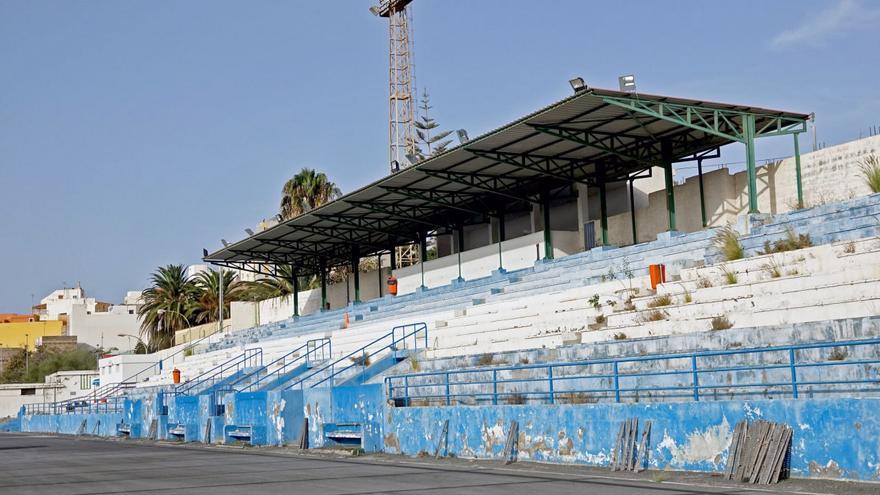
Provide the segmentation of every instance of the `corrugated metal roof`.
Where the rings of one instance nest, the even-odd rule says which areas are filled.
[[[579,182],[594,184],[597,180],[614,181],[661,162],[658,143],[667,139],[674,160],[733,142],[729,137],[706,132],[643,112],[635,112],[615,103],[686,105],[725,112],[733,127],[741,124],[736,114],[754,114],[758,130],[782,119],[801,123],[809,119],[807,114],[657,95],[637,94],[592,88],[553,103],[515,121],[487,132],[464,144],[360,188],[330,203],[210,254],[204,260],[219,263],[241,263],[296,264],[308,271],[317,267],[317,259],[323,257],[331,265],[350,261],[353,245],[357,244],[362,255],[375,254],[396,244],[415,241],[417,231],[441,229],[450,226],[484,221],[486,214],[497,209],[511,209],[535,200],[539,193]],[[581,133],[591,139],[579,141]]]

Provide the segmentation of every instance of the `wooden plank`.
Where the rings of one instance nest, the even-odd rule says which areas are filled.
[[[756,421],[749,429],[749,434],[747,438],[747,446],[746,455],[743,460],[741,472],[736,478],[738,481],[745,482],[749,481],[752,472],[754,468],[754,464],[757,457],[760,444],[761,437],[762,439],[765,422],[761,421]]]
[[[510,464],[516,461],[517,455],[516,446],[518,442],[518,421],[511,421],[511,426],[508,435],[503,454],[505,460],[505,464]]]
[[[728,450],[728,457],[724,472],[726,479],[730,480],[736,465],[736,458],[739,447],[741,446],[740,439],[743,427],[743,422],[741,421],[736,424],[731,440],[731,444]]]
[[[628,443],[629,435],[631,424],[628,418],[623,422],[624,426],[623,435],[620,454],[618,459],[617,470],[623,470],[626,463],[626,455],[628,448]]]
[[[616,471],[618,467],[618,463],[621,456],[621,453],[625,423],[621,422],[618,431],[615,441],[614,448],[612,452],[612,470]]]
[[[156,419],[152,419],[150,425],[147,437],[152,440],[156,440],[157,431],[158,427],[158,420]]]
[[[648,460],[649,439],[652,423],[650,420],[646,420],[642,434],[642,436],[637,455],[638,456],[638,460],[636,464],[636,472],[640,472],[646,469],[649,459]]]
[[[765,422],[764,432],[761,438],[760,447],[759,447],[754,465],[749,481],[751,484],[756,484],[760,475],[760,471],[768,450],[770,439],[772,432],[773,426],[770,422]]]
[[[300,438],[299,447],[302,450],[307,450],[309,447],[309,420],[306,416],[303,421],[303,425],[301,430],[301,434]]]
[[[210,418],[206,420],[206,422],[204,430],[204,442],[210,444],[211,442],[212,427],[212,422]]]
[[[449,419],[445,419],[443,424],[437,446],[434,455],[435,459],[440,457],[441,450],[444,446],[448,446],[448,431]]]
[[[627,470],[631,471],[635,471],[637,456],[637,450],[639,419],[636,417],[632,419],[633,423],[632,431],[629,457],[627,458],[628,462]]]
[[[790,448],[793,435],[793,429],[789,426],[785,424],[784,436],[783,434],[780,452],[781,454],[777,460],[770,482],[774,484],[779,482],[782,476],[786,461],[790,452]]]

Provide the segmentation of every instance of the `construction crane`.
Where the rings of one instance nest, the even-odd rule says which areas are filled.
[[[416,154],[414,123],[414,103],[413,99],[414,89],[412,38],[410,13],[409,5],[413,0],[382,0],[380,4],[370,8],[371,12],[378,17],[387,18],[389,22],[389,162],[391,173],[395,173],[401,168],[413,164],[413,158]]]

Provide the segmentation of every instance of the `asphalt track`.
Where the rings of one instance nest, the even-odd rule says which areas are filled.
[[[281,449],[219,448],[171,445],[114,440],[75,438],[62,436],[8,433],[0,435],[0,494],[53,495],[134,493],[175,495],[278,494],[475,494],[531,495],[576,494],[637,495],[807,493],[880,493],[880,485],[800,481],[789,481],[775,487],[749,487],[720,481],[709,476],[644,473],[640,476],[611,473],[607,470],[517,463],[511,466],[488,462],[418,460],[392,456],[345,457],[336,455],[307,455]]]

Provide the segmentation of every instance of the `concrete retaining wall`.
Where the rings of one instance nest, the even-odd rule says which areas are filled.
[[[465,458],[500,458],[512,420],[519,422],[519,460],[609,466],[615,435],[620,423],[627,418],[638,417],[642,426],[647,419],[652,421],[649,461],[650,468],[718,472],[724,469],[735,423],[743,419],[762,419],[787,423],[794,428],[791,461],[791,476],[871,480],[880,480],[880,449],[876,440],[880,434],[880,418],[874,413],[880,405],[879,399],[844,399],[840,400],[800,400],[695,402],[680,404],[599,404],[589,405],[390,408],[385,426],[384,445],[386,452],[410,455],[435,452],[444,420],[449,420],[448,445],[449,453]]]

